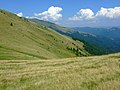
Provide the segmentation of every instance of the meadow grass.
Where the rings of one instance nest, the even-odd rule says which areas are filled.
[[[120,88],[120,53],[118,54],[114,54],[102,56],[86,57],[69,58],[63,59],[59,59],[41,60],[0,60],[0,90],[119,90]]]

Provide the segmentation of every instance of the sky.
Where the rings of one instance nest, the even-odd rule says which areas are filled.
[[[120,0],[0,0],[0,9],[3,9],[16,14],[20,17],[33,18],[38,18],[38,19],[52,22],[56,23],[62,26],[71,27],[105,27],[120,26]]]

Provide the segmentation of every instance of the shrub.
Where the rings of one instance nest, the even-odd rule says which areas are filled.
[[[9,24],[12,26],[13,26],[13,23]]]

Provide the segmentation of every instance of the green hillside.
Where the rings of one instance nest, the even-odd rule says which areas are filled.
[[[119,90],[120,88],[120,53],[116,54],[102,56],[86,57],[62,59],[38,60],[0,60],[0,90]]]
[[[56,32],[43,26],[41,26],[27,20],[27,19],[16,16],[16,15],[6,11],[2,10],[0,10],[0,59],[5,59],[3,60],[10,59],[14,60],[19,59],[41,59],[64,58],[80,56],[86,56],[90,55],[85,49],[83,46],[84,44],[81,42],[72,40],[71,38],[67,37]]]
[[[29,19],[29,20],[38,24],[38,25],[42,25],[46,27],[50,28],[55,31],[63,35],[69,36],[70,37],[74,39],[75,40],[76,40],[80,41],[84,43],[84,47],[86,51],[90,53],[92,55],[101,55],[108,54],[106,51],[107,46],[106,48],[105,49],[106,44],[105,46],[103,43],[104,42],[106,42],[106,43],[109,47],[109,44],[110,44],[113,42],[109,43],[108,40],[109,39],[105,39],[105,41],[102,37],[103,40],[103,42],[102,42],[100,41],[101,39],[102,38],[98,39],[100,38],[96,37],[96,35],[87,33],[85,32],[76,31],[72,28],[63,27],[58,25],[54,23],[52,23],[48,21],[39,20],[34,18],[33,19]],[[102,45],[102,47],[99,46]],[[111,49],[109,48],[108,48],[109,50]]]

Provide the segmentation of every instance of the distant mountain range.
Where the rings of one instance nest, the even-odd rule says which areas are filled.
[[[80,38],[86,41],[95,45],[95,46],[99,46],[104,48],[105,49],[107,53],[120,52],[120,28],[116,27],[108,28],[95,28],[85,27],[79,28],[81,27],[77,27],[75,28],[71,28],[75,31],[73,32],[79,32],[77,33],[82,32],[84,32],[90,35],[87,36],[86,34],[86,36],[84,35],[81,36],[81,35],[76,36],[76,38]]]

